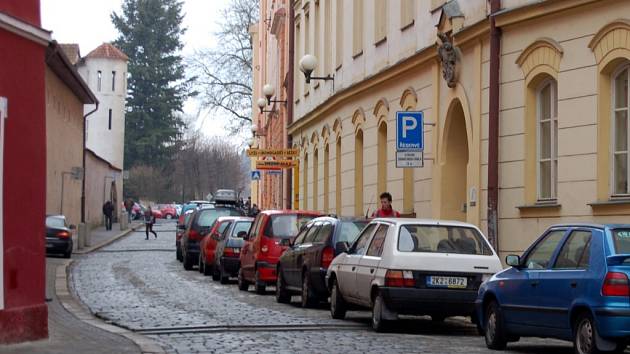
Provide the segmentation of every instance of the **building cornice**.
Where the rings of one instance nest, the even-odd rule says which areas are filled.
[[[566,0],[562,1],[541,1],[531,4],[519,7],[501,10],[494,15],[495,21],[497,27],[505,27],[518,24],[523,22],[575,8],[580,6],[605,3],[606,2],[610,2],[611,0]]]
[[[47,47],[52,38],[50,32],[38,27],[2,12],[0,12],[0,28],[8,31],[42,45]]]
[[[437,55],[437,48],[436,43],[424,48],[410,57],[406,58],[384,70],[350,86],[338,92],[332,96],[305,115],[287,127],[288,134],[292,135],[296,132],[307,127],[312,124],[320,117],[328,114],[340,105],[344,104],[360,95],[377,86],[388,82],[392,79],[418,69],[422,65],[436,59]]]

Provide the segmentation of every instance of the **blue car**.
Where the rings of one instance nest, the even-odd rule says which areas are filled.
[[[517,341],[522,336],[549,337],[573,341],[575,353],[583,354],[607,352],[623,352],[630,337],[630,289],[628,277],[630,273],[630,224],[617,225],[568,224],[552,226],[534,243],[526,250],[522,257],[512,255],[506,256],[506,263],[512,267],[494,275],[480,286],[476,306],[480,329],[484,333],[487,347],[498,350],[505,349],[508,342]]]

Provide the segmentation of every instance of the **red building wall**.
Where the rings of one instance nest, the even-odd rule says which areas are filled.
[[[4,254],[4,283],[0,288],[4,290],[4,310],[0,310],[0,343],[7,343],[38,339],[47,337],[47,307],[45,303],[45,256],[44,237],[46,170],[45,91],[45,46],[4,30],[0,29],[0,80],[0,96],[8,98],[8,117],[5,121],[5,133],[3,167],[3,220]],[[9,12],[39,26],[39,1],[26,0],[0,1],[0,11]]]

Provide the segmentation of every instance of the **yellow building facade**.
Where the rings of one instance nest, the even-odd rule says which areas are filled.
[[[366,215],[378,207],[378,195],[385,190],[393,194],[395,209],[421,217],[464,220],[488,230],[488,176],[490,95],[491,21],[500,29],[498,124],[498,249],[503,255],[524,250],[548,225],[564,222],[627,222],[630,214],[630,192],[628,184],[628,78],[630,58],[630,14],[630,2],[606,0],[573,0],[555,1],[503,0],[499,11],[491,14],[488,0],[447,1],[303,0],[294,2],[296,46],[295,118],[288,130],[295,147],[301,148],[299,186],[294,192],[299,195],[299,207],[346,215]],[[424,111],[425,125],[424,168],[402,169],[395,167],[396,111]],[[334,81],[313,80],[309,85],[297,68],[301,56],[313,53],[319,60],[313,76],[334,76]],[[443,52],[454,46],[455,66],[449,72]]]

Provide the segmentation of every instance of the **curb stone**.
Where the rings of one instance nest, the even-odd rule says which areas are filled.
[[[106,246],[135,231],[140,228],[144,224],[137,224],[139,225],[132,226],[115,236],[108,240],[102,242],[96,245],[84,248],[80,250],[73,251],[73,254],[77,254],[82,255],[90,253]]]
[[[94,316],[92,312],[76,298],[71,293],[68,282],[69,282],[68,272],[70,267],[74,262],[73,259],[64,261],[63,265],[59,266],[56,271],[55,286],[55,291],[58,298],[63,307],[81,321],[105,331],[125,337],[135,343],[140,349],[143,354],[166,354],[165,350],[155,341],[147,337],[108,323]]]

